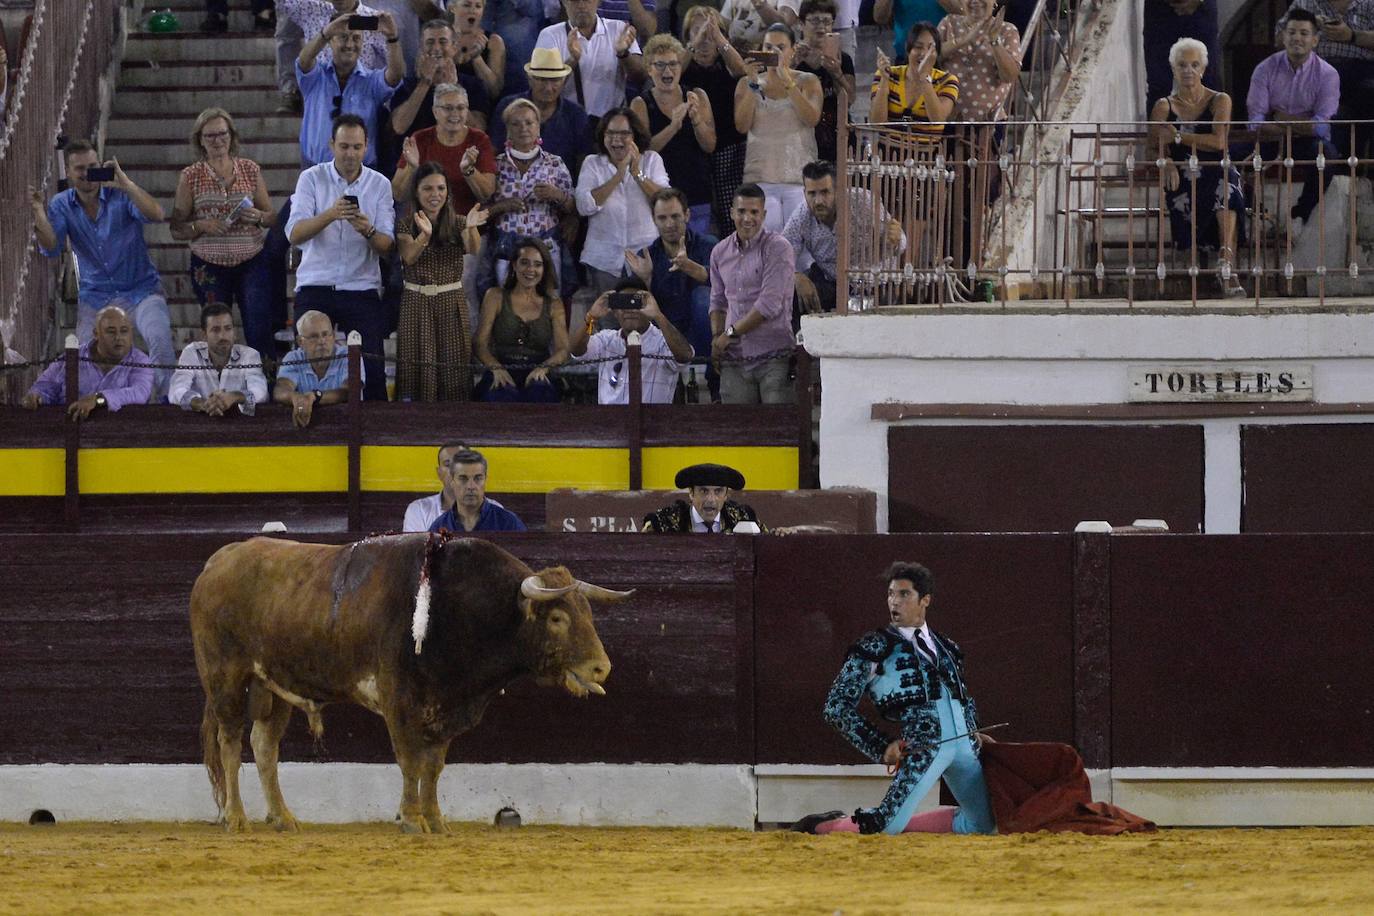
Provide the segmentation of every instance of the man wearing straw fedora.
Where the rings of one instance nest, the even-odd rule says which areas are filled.
[[[534,48],[530,61],[523,66],[531,88],[527,91],[503,97],[495,109],[489,131],[493,146],[499,155],[506,148],[507,134],[503,116],[506,109],[519,98],[531,101],[539,109],[541,146],[544,151],[561,157],[575,178],[581,161],[591,150],[593,132],[588,114],[584,108],[561,94],[572,69],[566,65],[558,51],[552,48]]]

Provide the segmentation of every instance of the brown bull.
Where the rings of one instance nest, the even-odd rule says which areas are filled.
[[[377,537],[341,547],[262,538],[226,545],[210,558],[192,590],[190,616],[197,668],[207,698],[200,734],[216,803],[229,830],[247,829],[238,783],[245,719],[252,718],[251,744],[269,809],[268,821],[281,829],[299,829],[282,796],[277,777],[278,747],[294,706],[304,711],[317,738],[322,732],[320,707],[333,702],[355,702],[384,717],[403,779],[400,821],[406,832],[448,831],[438,805],[437,784],[451,739],[476,725],[492,696],[520,675],[532,674],[539,683],[560,685],[574,695],[600,694],[611,665],[593,625],[588,597],[615,601],[629,595],[578,582],[561,566],[535,572],[498,546],[480,539],[429,540],[428,534]]]

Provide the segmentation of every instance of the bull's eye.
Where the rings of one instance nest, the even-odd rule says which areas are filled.
[[[554,609],[549,614],[547,620],[548,627],[551,631],[560,632],[567,632],[570,627],[570,617],[565,611],[558,609]]]

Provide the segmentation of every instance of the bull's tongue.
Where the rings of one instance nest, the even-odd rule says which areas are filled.
[[[565,674],[565,684],[572,693],[589,693],[601,696],[605,696],[605,691],[600,684],[585,680],[569,669]]]

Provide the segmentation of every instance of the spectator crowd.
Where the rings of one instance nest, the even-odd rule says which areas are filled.
[[[671,402],[686,368],[704,363],[708,391],[726,403],[788,403],[794,396],[789,374],[800,314],[837,307],[837,198],[849,194],[851,264],[900,257],[912,247],[897,215],[835,173],[836,125],[854,98],[858,0],[731,0],[656,8],[652,0],[252,0],[253,26],[276,37],[280,113],[299,115],[299,177],[289,200],[276,209],[230,110],[208,107],[190,125],[190,153],[169,214],[108,155],[77,139],[63,150],[68,188],[52,197],[30,193],[38,247],[54,258],[69,244],[80,267],[77,334],[82,346],[81,415],[152,399],[210,415],[249,414],[269,394],[305,426],[316,409],[347,399],[345,331],[362,336],[364,399],[557,402],[562,397],[557,369],[584,362],[594,368],[599,403],[627,402],[626,340],[637,333],[645,360],[640,382],[645,403]],[[1326,123],[1340,111],[1362,117],[1374,76],[1374,0],[1296,0],[1278,29],[1282,49],[1256,68],[1245,101],[1254,143],[1233,149],[1231,98],[1218,90],[1215,3],[1145,0],[1149,112],[1161,147],[1175,245],[1211,245],[1228,264],[1244,236],[1245,189],[1230,159],[1277,156],[1280,140],[1297,160],[1346,155]],[[940,144],[950,122],[1000,121],[1023,64],[1018,8],[981,0],[877,0],[875,21],[893,26],[892,56],[880,49],[870,97],[869,120],[903,124],[915,143]],[[144,225],[166,219],[173,238],[187,243],[204,338],[174,354],[167,301],[143,237]],[[28,405],[65,402],[62,368],[54,364],[25,399]],[[285,289],[293,248],[295,349],[281,357],[273,335],[287,323]],[[1311,170],[1291,216],[1309,219],[1321,183]],[[226,0],[207,0],[204,31],[226,29]],[[396,390],[389,392],[382,343],[397,332]],[[235,305],[245,344],[234,342]],[[1245,294],[1232,276],[1222,292]],[[132,346],[135,328],[148,351]]]

